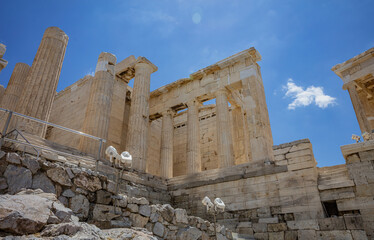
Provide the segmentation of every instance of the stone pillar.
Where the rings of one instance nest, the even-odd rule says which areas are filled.
[[[225,89],[221,89],[216,92],[216,105],[217,137],[217,147],[219,164],[219,168],[223,168],[228,167],[234,165],[234,158],[233,143],[230,124],[229,119],[229,111],[227,95],[227,91]]]
[[[0,104],[1,104],[5,91],[5,90],[4,86],[0,85]]]
[[[355,110],[356,115],[359,125],[360,129],[362,133],[366,132],[370,133],[371,131],[371,127],[366,115],[364,111],[364,108],[362,104],[358,95],[354,81],[352,81],[348,83],[347,82],[346,86],[350,96],[354,110]]]
[[[8,62],[4,59],[2,58],[6,51],[6,47],[5,45],[0,43],[0,72],[7,66]]]
[[[17,63],[14,69],[4,94],[3,99],[0,105],[3,108],[8,109],[14,111],[16,111],[17,104],[22,94],[25,84],[28,73],[30,69],[29,65],[25,63]]]
[[[173,119],[173,114],[172,110],[166,110],[162,115],[162,120],[161,141],[161,176],[165,178],[172,178],[173,176],[173,136],[174,132]]]
[[[94,76],[90,90],[89,99],[85,115],[82,131],[85,133],[104,139],[108,139],[108,129],[109,125],[112,101],[112,97],[115,78],[114,69],[116,62],[116,57],[110,53],[102,52],[99,56]],[[80,142],[80,151],[91,154],[97,154],[99,143],[91,139],[82,136]]]
[[[187,103],[188,108],[187,115],[187,174],[191,174],[196,173],[201,171],[201,158],[200,141],[199,118],[199,109],[200,103],[195,99]]]
[[[48,122],[53,102],[56,92],[57,86],[68,41],[68,36],[63,31],[56,27],[49,27],[45,31],[32,65],[26,79],[24,90],[18,102],[16,111],[23,114],[46,121]],[[18,127],[22,130],[43,137],[45,136],[46,126],[22,119],[18,123]]]
[[[275,160],[272,148],[273,144],[272,134],[270,124],[264,89],[259,67],[256,63],[253,67],[253,75],[242,79],[243,88],[242,93],[244,105],[242,106],[247,127],[249,132],[247,141],[249,142],[251,154],[251,158],[253,162],[259,162],[263,163]]]
[[[127,139],[126,143],[128,152],[132,155],[133,159],[132,167],[135,169],[145,172],[146,170],[147,143],[148,139],[149,117],[150,80],[150,75],[157,70],[157,67],[150,62],[144,58],[139,58],[135,64],[135,77],[131,103],[129,125]]]

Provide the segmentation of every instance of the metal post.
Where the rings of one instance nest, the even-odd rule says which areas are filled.
[[[3,139],[5,136],[7,132],[8,127],[13,114],[12,110],[11,112],[10,110],[4,127],[2,134],[2,137],[0,139],[0,150],[1,148],[3,143]]]
[[[101,152],[103,141],[103,139],[100,139],[100,143],[98,153],[96,162],[95,171],[98,172],[98,165],[101,158]]]
[[[214,225],[215,239],[217,240],[217,236],[216,223],[216,211],[214,208],[213,212],[214,218]]]

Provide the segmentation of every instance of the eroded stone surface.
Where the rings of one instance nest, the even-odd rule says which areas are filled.
[[[74,184],[81,188],[85,189],[89,191],[94,192],[98,190],[102,189],[102,187],[100,179],[98,177],[90,175],[86,173],[83,172],[79,174],[74,178]]]
[[[70,207],[75,214],[81,219],[83,219],[87,217],[88,216],[89,208],[89,202],[87,198],[83,195],[79,194],[75,196],[70,200]]]
[[[13,194],[17,192],[23,188],[31,188],[32,184],[32,176],[31,171],[23,167],[19,167],[14,165],[8,165],[8,166],[4,174],[5,177],[7,178],[8,190],[11,194]]]
[[[64,169],[62,168],[55,168],[47,170],[47,175],[51,180],[60,184],[64,186],[72,186],[72,183],[68,175]]]
[[[50,193],[56,193],[56,190],[53,183],[52,182],[44,173],[40,173],[36,175],[34,175],[33,179],[32,188],[35,189],[41,189],[45,192]]]

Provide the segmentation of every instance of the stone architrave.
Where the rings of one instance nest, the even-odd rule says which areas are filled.
[[[217,147],[219,163],[219,167],[222,168],[228,167],[234,165],[234,158],[233,143],[230,124],[229,119],[229,112],[227,95],[227,91],[225,89],[221,89],[216,92],[216,108],[217,118],[216,116],[217,124]]]
[[[187,113],[187,174],[191,174],[196,173],[201,171],[201,164],[200,141],[199,118],[199,106],[202,104],[195,99],[187,103],[188,108]]]
[[[167,178],[172,178],[173,176],[173,136],[174,132],[173,119],[173,114],[172,110],[166,110],[162,115],[162,121],[161,142],[161,176]]]
[[[108,132],[112,101],[112,97],[115,78],[114,68],[116,63],[116,58],[112,53],[102,52],[99,56],[94,76],[90,90],[88,105],[87,106],[82,131],[85,133],[104,139],[108,139]],[[82,136],[80,140],[80,151],[91,154],[97,154],[99,146],[99,142]]]
[[[16,108],[19,100],[21,96],[25,85],[26,79],[30,69],[29,65],[25,63],[17,63],[14,69],[4,94],[0,105],[1,107],[9,110],[16,111]]]
[[[30,69],[25,82],[25,86],[17,105],[16,112],[39,119],[40,119],[48,122],[55,95],[63,62],[68,41],[68,37],[62,30],[57,27],[49,27],[45,31],[32,65]],[[17,123],[17,127],[22,130],[39,136],[44,138],[46,131],[46,126],[35,122],[23,119],[19,119]]]
[[[150,85],[150,76],[153,72],[157,71],[157,67],[144,57],[139,57],[134,65],[135,73],[134,87],[133,88],[130,112],[129,125],[126,143],[128,152],[132,155],[133,160],[132,167],[143,172],[146,171],[146,158],[148,145],[149,111]]]

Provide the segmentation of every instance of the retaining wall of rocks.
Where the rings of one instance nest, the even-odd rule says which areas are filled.
[[[112,228],[117,228],[136,227],[145,228],[156,236],[161,239],[211,239],[214,235],[214,224],[204,220],[198,217],[188,216],[186,210],[179,208],[175,209],[168,204],[159,204],[151,205],[149,201],[143,197],[139,198],[131,197],[124,193],[116,194],[116,184],[105,176],[88,169],[78,167],[78,166],[62,161],[53,161],[43,158],[36,159],[33,155],[26,155],[22,157],[18,154],[14,152],[6,152],[0,151],[0,194],[15,194],[24,189],[40,189],[47,193],[55,193],[59,201],[72,210],[75,215],[82,221],[93,224],[103,229]],[[217,223],[216,228],[218,235],[218,239],[232,239],[232,232]]]

